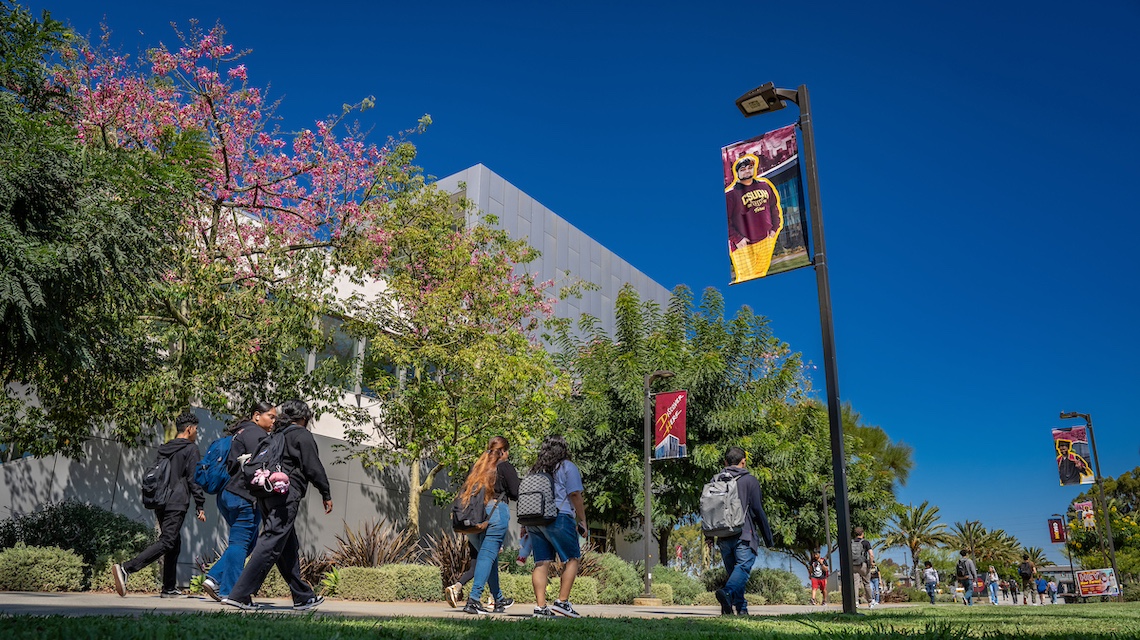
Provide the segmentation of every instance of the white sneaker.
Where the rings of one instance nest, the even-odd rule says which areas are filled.
[[[219,593],[219,585],[211,578],[207,576],[202,580],[202,589],[212,600],[219,602],[221,601],[221,597]]]
[[[456,583],[444,588],[445,599],[452,608],[458,607],[458,603],[460,598],[462,587],[461,583]]]
[[[550,603],[549,608],[553,612],[572,618],[581,618],[580,614],[573,609],[572,604],[568,601],[555,600],[554,602]]]

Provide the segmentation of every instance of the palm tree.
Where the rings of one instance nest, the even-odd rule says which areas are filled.
[[[1033,563],[1035,567],[1041,567],[1049,564],[1049,560],[1046,557],[1044,550],[1039,547],[1023,547],[1022,553],[1029,556],[1029,560]]]
[[[924,548],[935,547],[950,542],[950,536],[945,530],[945,525],[938,521],[939,507],[930,505],[927,500],[916,507],[912,505],[906,507],[888,523],[884,540],[887,547],[906,547],[910,552],[917,584],[919,573],[919,555]]]
[[[950,543],[959,550],[965,550],[975,558],[979,558],[979,551],[984,549],[987,537],[987,531],[980,521],[966,521],[965,523],[955,522],[950,533]]]

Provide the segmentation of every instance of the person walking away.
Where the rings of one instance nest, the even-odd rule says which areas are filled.
[[[301,504],[310,483],[320,492],[325,514],[331,513],[333,506],[328,479],[319,455],[317,444],[309,429],[313,414],[307,404],[300,400],[289,400],[278,406],[278,416],[273,428],[273,438],[284,437],[284,448],[281,458],[281,472],[288,477],[286,493],[273,493],[257,501],[263,522],[256,545],[236,583],[222,603],[245,610],[257,609],[250,596],[260,589],[272,567],[276,566],[291,590],[294,610],[307,610],[322,604],[323,597],[315,594],[311,586],[301,578],[298,539],[294,525]]]
[[[1009,585],[1011,597],[1011,601],[1013,605],[1018,605],[1018,596],[1020,591],[1017,579],[1012,579],[1009,581]]]
[[[1008,600],[1010,593],[1009,589],[1010,587],[1009,582],[1004,579],[1000,580],[1000,587],[1002,595],[1002,600]]]
[[[463,611],[470,614],[504,613],[515,601],[505,597],[499,585],[498,555],[508,530],[510,518],[509,500],[518,500],[519,479],[516,468],[508,461],[510,444],[503,436],[495,436],[489,441],[487,449],[477,461],[460,491],[460,496],[466,505],[487,495],[490,499],[485,500],[486,526],[482,532],[468,535],[471,546],[479,548],[471,591]],[[493,608],[489,610],[481,603],[482,592],[485,585],[489,587],[494,600]]]
[[[998,605],[998,593],[1000,578],[994,566],[989,565],[986,580],[986,585],[989,592],[991,603],[993,605]]]
[[[875,604],[870,585],[870,568],[874,561],[874,554],[870,542],[864,539],[864,529],[857,526],[854,530],[854,537],[851,548],[851,558],[855,589],[857,599],[859,592],[863,590],[869,608],[873,608]]]
[[[826,562],[821,556],[819,551],[813,551],[811,560],[809,564],[809,572],[812,593],[811,600],[811,605],[826,605],[827,593],[827,578],[829,574],[829,569]]]
[[[556,614],[574,618],[581,617],[568,600],[579,569],[581,555],[579,536],[585,537],[588,533],[584,504],[584,490],[580,470],[570,459],[569,448],[563,436],[551,435],[543,441],[531,473],[551,474],[553,481],[553,494],[558,513],[554,522],[548,525],[528,526],[535,566],[532,575],[532,584],[536,599],[533,618],[552,618]],[[546,601],[546,590],[549,580],[549,564],[556,556],[563,562],[558,599],[548,605]]]
[[[881,575],[877,564],[872,564],[870,571],[870,583],[873,601],[872,601],[875,606],[881,604],[881,590],[880,586],[881,582]]]
[[[924,562],[923,579],[926,591],[930,599],[931,605],[935,604],[935,593],[939,579],[938,572],[932,567],[932,562],[928,560]]]
[[[774,540],[764,508],[762,491],[758,480],[748,472],[745,450],[739,447],[731,447],[726,451],[723,471],[717,476],[735,480],[740,504],[743,510],[744,521],[741,533],[716,539],[727,574],[726,586],[714,592],[724,615],[732,615],[734,610],[737,615],[748,615],[748,608],[744,593],[751,571],[756,559],[761,541],[768,547],[773,546]]]
[[[196,445],[199,420],[192,412],[184,412],[175,419],[176,437],[158,447],[156,465],[164,458],[168,467],[168,494],[161,505],[154,508],[160,531],[158,540],[129,561],[111,566],[115,590],[121,597],[125,596],[129,575],[147,567],[161,557],[163,561],[161,598],[179,597],[183,595],[177,588],[177,563],[181,550],[181,530],[192,497],[195,504],[197,519],[204,523],[206,519],[204,509],[205,495],[202,489],[194,480],[193,475],[200,458],[200,453]]]
[[[239,422],[229,430],[233,437],[226,462],[230,480],[216,498],[218,509],[229,528],[226,550],[210,568],[202,582],[202,590],[216,602],[228,597],[254,547],[261,518],[256,502],[245,479],[239,472],[246,458],[253,454],[272,429],[277,416],[276,406],[266,402],[260,402],[253,407],[248,418]]]
[[[1054,579],[1050,579],[1048,583],[1048,592],[1050,599],[1051,604],[1056,604],[1058,592],[1058,585]]]
[[[1048,590],[1047,582],[1045,578],[1039,576],[1036,581],[1036,586],[1038,597],[1038,606],[1044,605],[1046,594]]]
[[[1028,554],[1023,554],[1022,562],[1018,566],[1018,573],[1021,581],[1020,588],[1022,595],[1022,604],[1027,606],[1034,597],[1035,599],[1036,589],[1034,578],[1037,572],[1034,563],[1030,561]]]
[[[972,559],[968,555],[969,551],[963,548],[960,552],[961,557],[958,562],[956,568],[956,577],[959,584],[963,589],[963,604],[971,607],[974,593],[974,584],[977,578],[977,572],[976,567]]]

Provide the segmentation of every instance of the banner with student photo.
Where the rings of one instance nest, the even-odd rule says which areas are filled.
[[[1079,594],[1082,597],[1109,596],[1120,596],[1120,589],[1113,568],[1082,570],[1076,572]]]
[[[1094,505],[1092,501],[1083,501],[1085,502],[1073,503],[1072,508],[1080,517],[1085,529],[1092,529],[1096,528]]]
[[[656,394],[654,416],[655,434],[653,454],[655,459],[679,458],[687,456],[686,418],[687,412],[687,391],[678,391]]]
[[[1091,459],[1086,426],[1054,428],[1052,432],[1060,485],[1067,486],[1086,484],[1092,484],[1094,480],[1092,469],[1088,461]]]
[[[748,140],[722,147],[722,165],[728,224],[728,246],[733,274],[731,285],[811,265],[813,258],[808,246],[809,241],[805,198],[803,192],[795,125],[790,125]]]

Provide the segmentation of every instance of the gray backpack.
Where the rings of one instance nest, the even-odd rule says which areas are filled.
[[[702,524],[702,531],[705,537],[729,537],[742,534],[745,523],[745,516],[737,485],[738,476],[722,473],[716,476],[703,487],[699,508]]]
[[[868,563],[868,559],[863,539],[853,539],[851,545],[851,562],[853,566],[860,567]]]
[[[532,472],[522,479],[519,486],[518,500],[516,502],[516,519],[519,524],[525,526],[543,526],[551,524],[557,519],[559,509],[554,496],[554,480],[551,474],[539,472]]]

